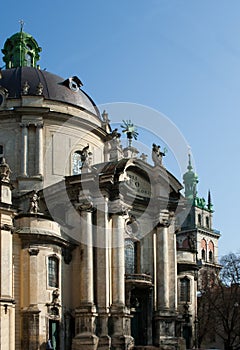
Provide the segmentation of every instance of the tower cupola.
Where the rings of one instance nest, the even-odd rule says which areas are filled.
[[[189,153],[188,168],[187,166],[188,171],[183,175],[183,181],[185,188],[185,197],[192,199],[196,198],[197,194],[197,188],[198,178],[197,174],[193,171],[193,168],[191,162],[191,156]]]
[[[6,65],[6,69],[21,67],[37,67],[37,63],[40,57],[39,54],[42,49],[38,45],[35,39],[29,34],[23,32],[23,26],[21,22],[21,27],[20,32],[16,33],[6,40],[2,53],[4,54],[3,59]]]

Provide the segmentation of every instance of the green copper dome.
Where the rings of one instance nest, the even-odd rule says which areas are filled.
[[[13,35],[7,39],[1,52],[4,54],[3,60],[6,64],[6,69],[21,67],[37,67],[37,62],[40,58],[39,54],[41,51],[41,47],[39,47],[35,39],[29,34],[22,31],[22,28],[21,31]]]
[[[187,166],[188,171],[183,175],[183,182],[185,186],[185,196],[190,199],[192,199],[196,197],[197,193],[197,189],[198,177],[196,173],[194,173],[193,168],[191,162],[191,157],[189,153],[189,157],[188,168]]]

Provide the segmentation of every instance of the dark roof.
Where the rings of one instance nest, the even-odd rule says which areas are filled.
[[[6,69],[1,71],[2,78],[0,78],[0,85],[8,90],[8,98],[20,98],[22,94],[22,90],[25,83],[27,82],[30,87],[27,95],[36,95],[37,88],[40,82],[43,86],[43,90],[42,94],[45,99],[53,100],[71,104],[82,108],[93,113],[99,117],[99,112],[95,104],[91,98],[81,89],[77,89],[77,91],[73,91],[66,83],[66,79],[63,78],[56,75],[40,69],[32,67],[20,67],[16,68]]]

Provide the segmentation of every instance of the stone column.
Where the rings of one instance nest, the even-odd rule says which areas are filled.
[[[93,237],[92,214],[92,206],[91,199],[82,197],[78,207],[81,217],[80,226],[82,243],[80,245],[80,252],[81,256],[80,267],[80,282],[81,282],[79,290],[79,307],[75,311],[75,337],[72,344],[72,350],[84,349],[87,350],[96,350],[98,343],[98,338],[95,333],[96,308],[94,304],[93,270]]]
[[[130,310],[125,306],[125,252],[124,248],[125,226],[125,222],[124,215],[126,215],[126,210],[130,208],[120,200],[116,200],[111,203],[112,221],[112,260],[111,264],[112,274],[112,294],[111,317],[111,324],[113,329],[112,333],[112,347],[114,350],[127,349],[133,347],[133,339],[131,335]]]
[[[28,176],[28,125],[25,123],[21,123],[20,125],[22,129],[22,136],[21,155],[21,175],[25,177],[26,176]]]
[[[36,126],[36,174],[42,176],[43,174],[43,123],[38,123]]]
[[[169,308],[169,260],[168,237],[168,226],[159,225],[157,228],[156,243],[156,250],[157,250],[156,254],[157,280],[157,310],[165,310]]]
[[[156,263],[157,285],[157,308],[154,319],[155,321],[155,334],[154,345],[159,346],[163,349],[175,349],[178,345],[178,341],[175,335],[176,309],[174,292],[176,292],[176,279],[174,263],[176,263],[174,255],[175,253],[172,245],[175,241],[173,236],[175,235],[174,231],[170,230],[171,220],[168,210],[163,210],[160,212],[159,223],[157,228],[156,241]]]
[[[98,311],[98,325],[99,341],[98,348],[103,350],[110,349],[111,343],[111,339],[108,333],[108,321],[109,317],[110,297],[110,271],[109,260],[110,230],[108,226],[108,198],[104,197],[95,202],[95,206],[97,207],[96,237],[94,243],[95,243],[96,261],[96,300]]]

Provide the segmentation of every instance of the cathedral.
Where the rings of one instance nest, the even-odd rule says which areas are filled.
[[[0,71],[0,310],[0,350],[35,350],[39,349],[70,350],[121,350],[150,348],[167,350],[191,348],[198,345],[197,292],[210,276],[218,270],[218,240],[221,233],[214,229],[212,221],[213,209],[210,192],[207,201],[197,195],[198,178],[193,169],[190,154],[186,172],[183,177],[183,184],[165,168],[163,160],[164,153],[159,145],[152,144],[152,163],[148,163],[145,157],[141,157],[131,141],[138,134],[131,121],[124,121],[124,131],[127,135],[128,145],[124,148],[121,143],[121,132],[112,128],[106,111],[100,112],[93,100],[83,91],[81,80],[76,76],[62,77],[41,69],[38,64],[41,50],[36,40],[22,29],[5,41],[2,51],[4,65]]]

